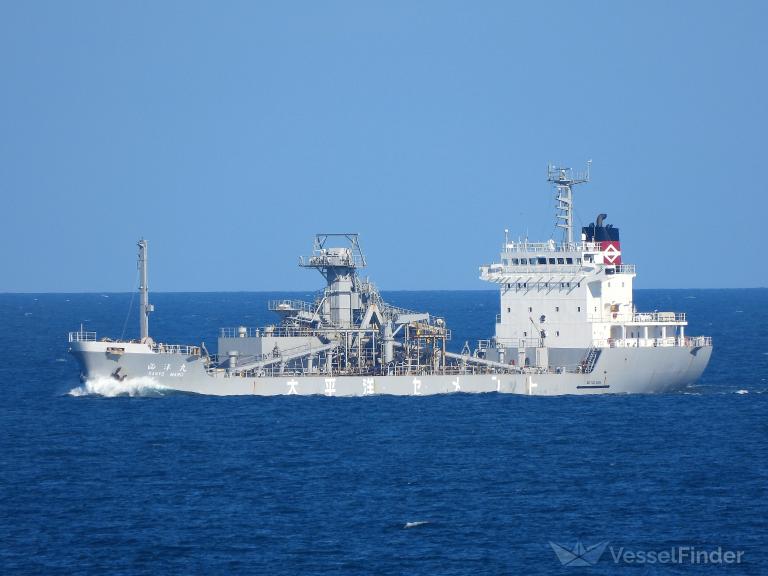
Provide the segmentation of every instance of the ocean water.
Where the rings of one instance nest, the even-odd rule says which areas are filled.
[[[716,345],[710,366],[697,386],[673,394],[542,398],[492,394],[409,398],[241,397],[220,398],[161,393],[141,386],[81,389],[76,365],[67,354],[66,333],[82,324],[102,335],[135,337],[136,315],[125,316],[132,298],[129,294],[0,295],[0,574],[453,574],[768,573],[768,290],[636,291],[636,305],[643,310],[677,310],[689,313],[689,334],[711,334]],[[151,331],[158,340],[215,345],[217,327],[271,323],[267,293],[155,294]],[[444,315],[453,330],[452,348],[491,335],[498,304],[495,292],[395,292],[384,295],[395,304]],[[742,553],[740,564],[642,563],[624,555],[617,565],[613,554],[669,550],[681,546]],[[586,546],[609,543],[595,566],[564,569],[549,542],[572,549],[578,540]]]

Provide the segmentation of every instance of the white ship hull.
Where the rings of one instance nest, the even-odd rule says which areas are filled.
[[[224,370],[207,371],[205,361],[199,357],[175,353],[154,352],[143,344],[120,344],[125,350],[118,354],[107,351],[115,345],[107,342],[72,342],[71,351],[81,366],[81,377],[86,381],[107,378],[123,379],[148,378],[157,386],[174,391],[208,395],[317,395],[354,397],[381,394],[412,396],[462,392],[467,393],[494,392],[544,396],[578,394],[633,393],[654,393],[680,390],[694,383],[702,374],[710,359],[712,347],[604,348],[590,373],[540,371],[536,369],[526,369],[517,373],[470,373],[409,375],[358,375],[288,374],[264,377],[231,376]]]
[[[619,228],[605,224],[606,214],[599,214],[594,223],[582,228],[581,241],[574,241],[572,218],[572,186],[588,181],[588,176],[574,175],[570,169],[549,167],[547,179],[557,187],[558,219],[565,232],[562,243],[505,240],[499,262],[480,267],[480,277],[499,286],[500,304],[493,338],[480,341],[473,352],[467,342],[459,355],[447,349],[452,334],[444,318],[391,305],[384,300],[375,285],[357,274],[366,265],[357,234],[316,234],[311,257],[299,259],[299,266],[320,271],[327,284],[312,302],[289,299],[268,301],[268,307],[280,321],[263,327],[225,327],[220,330],[216,356],[211,356],[204,346],[156,343],[149,335],[149,313],[155,309],[149,302],[146,240],[139,240],[140,299],[139,340],[130,341],[97,340],[96,333],[83,330],[69,333],[70,350],[79,362],[84,381],[138,382],[175,391],[211,395],[295,395],[364,396],[380,394],[414,396],[462,392],[471,393],[491,392],[549,396],[553,395],[663,392],[682,389],[694,383],[705,370],[712,352],[711,337],[686,335],[687,315],[669,311],[638,312],[633,302],[634,265],[622,264]]]

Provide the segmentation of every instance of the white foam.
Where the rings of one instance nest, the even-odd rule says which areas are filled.
[[[428,524],[430,522],[426,521],[415,521],[413,522],[407,522],[404,526],[403,528],[406,529],[412,528]]]
[[[110,377],[103,377],[93,380],[88,380],[84,384],[69,391],[68,394],[72,396],[92,396],[112,397],[127,396],[131,397],[146,396],[156,396],[163,393],[161,392],[168,389],[150,377],[125,378],[122,382]]]
[[[749,392],[750,391],[743,389],[741,389],[736,391],[736,394],[748,394]]]

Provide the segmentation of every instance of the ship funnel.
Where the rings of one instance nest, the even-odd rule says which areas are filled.
[[[598,228],[603,226],[603,221],[607,218],[607,214],[603,213],[597,215],[596,222],[596,227],[598,227]]]

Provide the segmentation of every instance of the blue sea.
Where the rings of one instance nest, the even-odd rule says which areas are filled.
[[[183,394],[77,395],[79,369],[67,353],[66,333],[82,325],[102,336],[137,336],[136,305],[130,294],[0,294],[0,574],[204,574],[445,574],[768,574],[768,290],[637,290],[637,309],[687,311],[691,334],[712,335],[715,348],[710,366],[697,386],[672,394],[541,398],[498,394],[355,398],[297,397],[205,397]],[[271,293],[158,293],[150,328],[155,340],[214,346],[218,327],[273,323],[265,305]],[[443,315],[453,330],[452,348],[491,335],[498,306],[497,292],[387,292],[393,304]],[[563,566],[553,547],[580,555],[579,541],[588,550],[586,567]],[[696,562],[662,562],[663,551],[703,551]],[[728,552],[740,553],[740,563],[722,561]]]

